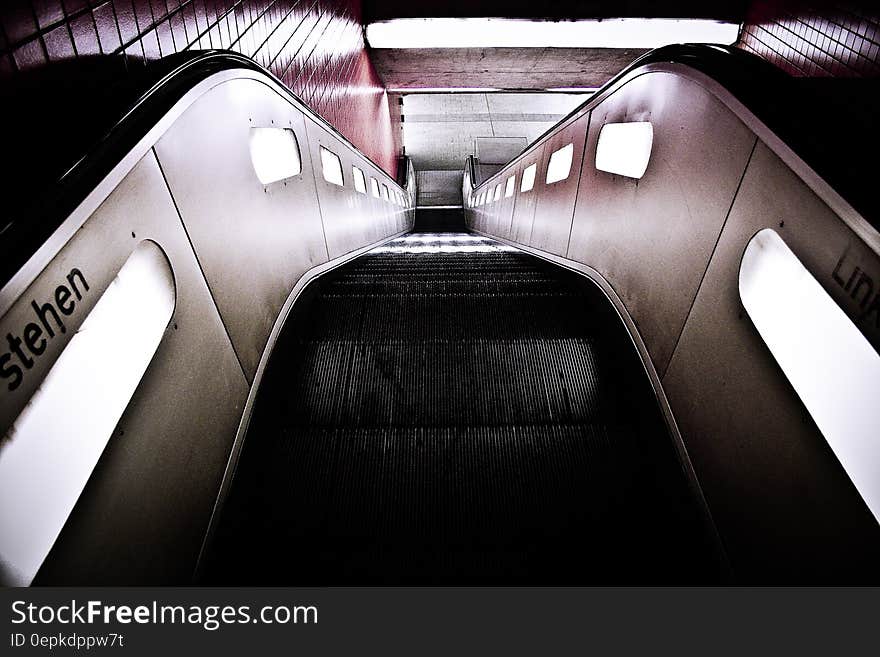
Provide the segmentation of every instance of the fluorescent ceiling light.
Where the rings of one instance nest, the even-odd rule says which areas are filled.
[[[600,20],[554,21],[541,21],[495,18],[425,18],[421,19],[397,19],[369,24],[366,29],[367,40],[372,48],[471,48],[504,47],[639,48],[654,48],[674,43],[713,43],[729,45],[737,41],[739,24],[702,19],[627,18]]]
[[[629,122],[625,123],[609,123],[604,125],[600,131],[597,147],[595,164],[596,169],[632,178],[639,179],[645,174],[650,158],[653,140],[653,128],[651,122]]]
[[[880,443],[877,439],[880,422],[880,406],[877,401],[880,390],[880,356],[853,322],[825,290],[774,230],[765,228],[752,238],[744,253],[739,274],[739,290],[743,305],[763,340],[874,516],[880,521]]]

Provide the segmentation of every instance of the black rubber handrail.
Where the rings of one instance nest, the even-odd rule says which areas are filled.
[[[794,78],[761,58],[736,47],[707,44],[678,44],[655,49],[638,58],[580,105],[531,143],[530,147],[544,139],[592,104],[622,79],[639,68],[656,63],[676,63],[686,65],[705,74],[725,88],[821,176],[876,229],[880,230],[880,200],[874,189],[877,168],[874,155],[880,151],[880,131],[875,130],[876,117],[880,115],[880,81],[865,79]]]
[[[725,87],[784,141],[876,227],[880,226],[880,204],[873,188],[873,154],[880,151],[880,131],[873,130],[873,122],[880,113],[876,81],[806,80],[789,77],[766,61],[736,48],[696,44],[661,47],[640,57],[602,88],[606,89],[637,68],[656,62],[683,63],[708,75]],[[177,54],[150,64],[140,75],[126,77],[126,86],[113,101],[118,104],[129,98],[135,99],[109,123],[110,129],[98,130],[95,145],[69,159],[59,177],[39,179],[42,172],[34,171],[32,189],[10,189],[4,194],[8,215],[0,221],[0,286],[4,285],[49,236],[169,109],[200,81],[222,70],[244,69],[262,73],[284,87],[271,73],[247,57],[226,50]],[[347,144],[351,142],[301,102],[302,109]],[[833,130],[828,130],[829,114],[837,119]],[[560,123],[583,109],[590,99]],[[51,126],[60,131],[65,127]]]

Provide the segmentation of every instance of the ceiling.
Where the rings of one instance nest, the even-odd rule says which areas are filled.
[[[506,142],[515,143],[520,151],[587,99],[589,95],[552,93],[468,93],[422,94],[404,95],[402,107],[404,143],[406,154],[411,157],[416,170],[461,170],[467,156],[475,153],[475,143],[480,139],[484,152]]]
[[[456,87],[498,88],[508,90],[540,90],[564,87],[600,87],[645,51],[635,48],[537,48],[469,47],[465,48],[393,48],[371,49],[371,58],[387,87],[393,89]],[[740,24],[745,18],[750,0],[619,0],[555,0],[551,3],[537,3],[532,0],[362,0],[363,24],[411,18],[502,18],[544,21],[600,20],[618,18],[708,19]]]
[[[371,49],[371,58],[387,89],[400,89],[461,87],[472,88],[498,88],[508,90],[542,90],[566,87],[582,87],[593,88],[601,86],[647,50],[635,49],[524,48],[443,48],[439,49]]]

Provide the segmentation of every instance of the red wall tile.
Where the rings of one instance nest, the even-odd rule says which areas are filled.
[[[880,77],[880,8],[876,2],[822,2],[798,0],[752,0],[738,45],[763,57],[795,76],[818,77]]]
[[[394,125],[385,90],[366,53],[362,33],[360,0],[62,0],[1,0],[0,15],[0,79],[56,61],[94,55],[125,55],[127,66],[140,66],[158,57],[192,49],[230,49],[248,56],[266,67],[372,159],[392,175],[396,175],[397,157],[402,150],[400,125]]]

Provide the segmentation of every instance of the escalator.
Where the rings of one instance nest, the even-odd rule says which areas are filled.
[[[469,233],[412,233],[373,250],[319,282],[294,309],[269,364],[233,484],[204,563],[203,580],[211,584],[522,583],[718,582],[721,561],[708,523],[667,430],[644,369],[618,316],[599,289],[579,277],[497,242]]]
[[[880,107],[876,85],[793,81],[746,52],[684,44],[655,50],[635,62],[490,179],[476,182],[470,161],[464,173],[463,212],[418,216],[412,163],[397,181],[252,60],[224,52],[187,53],[107,92],[128,109],[107,128],[101,114],[67,146],[48,149],[40,167],[22,166],[0,232],[0,323],[10,349],[0,357],[7,390],[0,401],[0,483],[7,482],[0,519],[0,581],[24,585],[215,584],[219,585],[542,584],[862,583],[876,581],[880,524],[760,331],[741,293],[744,256],[768,230],[795,256],[863,341],[880,350],[880,211],[869,162],[880,133],[863,128]],[[597,162],[602,129],[627,123],[652,125],[642,179]],[[85,323],[101,302],[113,308],[103,318],[132,319],[131,306],[150,307],[169,311],[148,332],[136,321],[89,343]],[[84,383],[109,384],[131,354],[141,354],[114,406]],[[145,251],[154,254],[133,278],[143,287],[120,296],[115,283]],[[817,378],[842,390],[865,389],[854,370]],[[550,162],[568,153],[568,174],[550,182]],[[758,289],[789,295],[765,268]],[[45,403],[45,389],[61,379],[59,404]],[[27,434],[20,417],[55,423]],[[817,131],[822,112],[841,125]],[[823,334],[806,358],[834,340]]]

